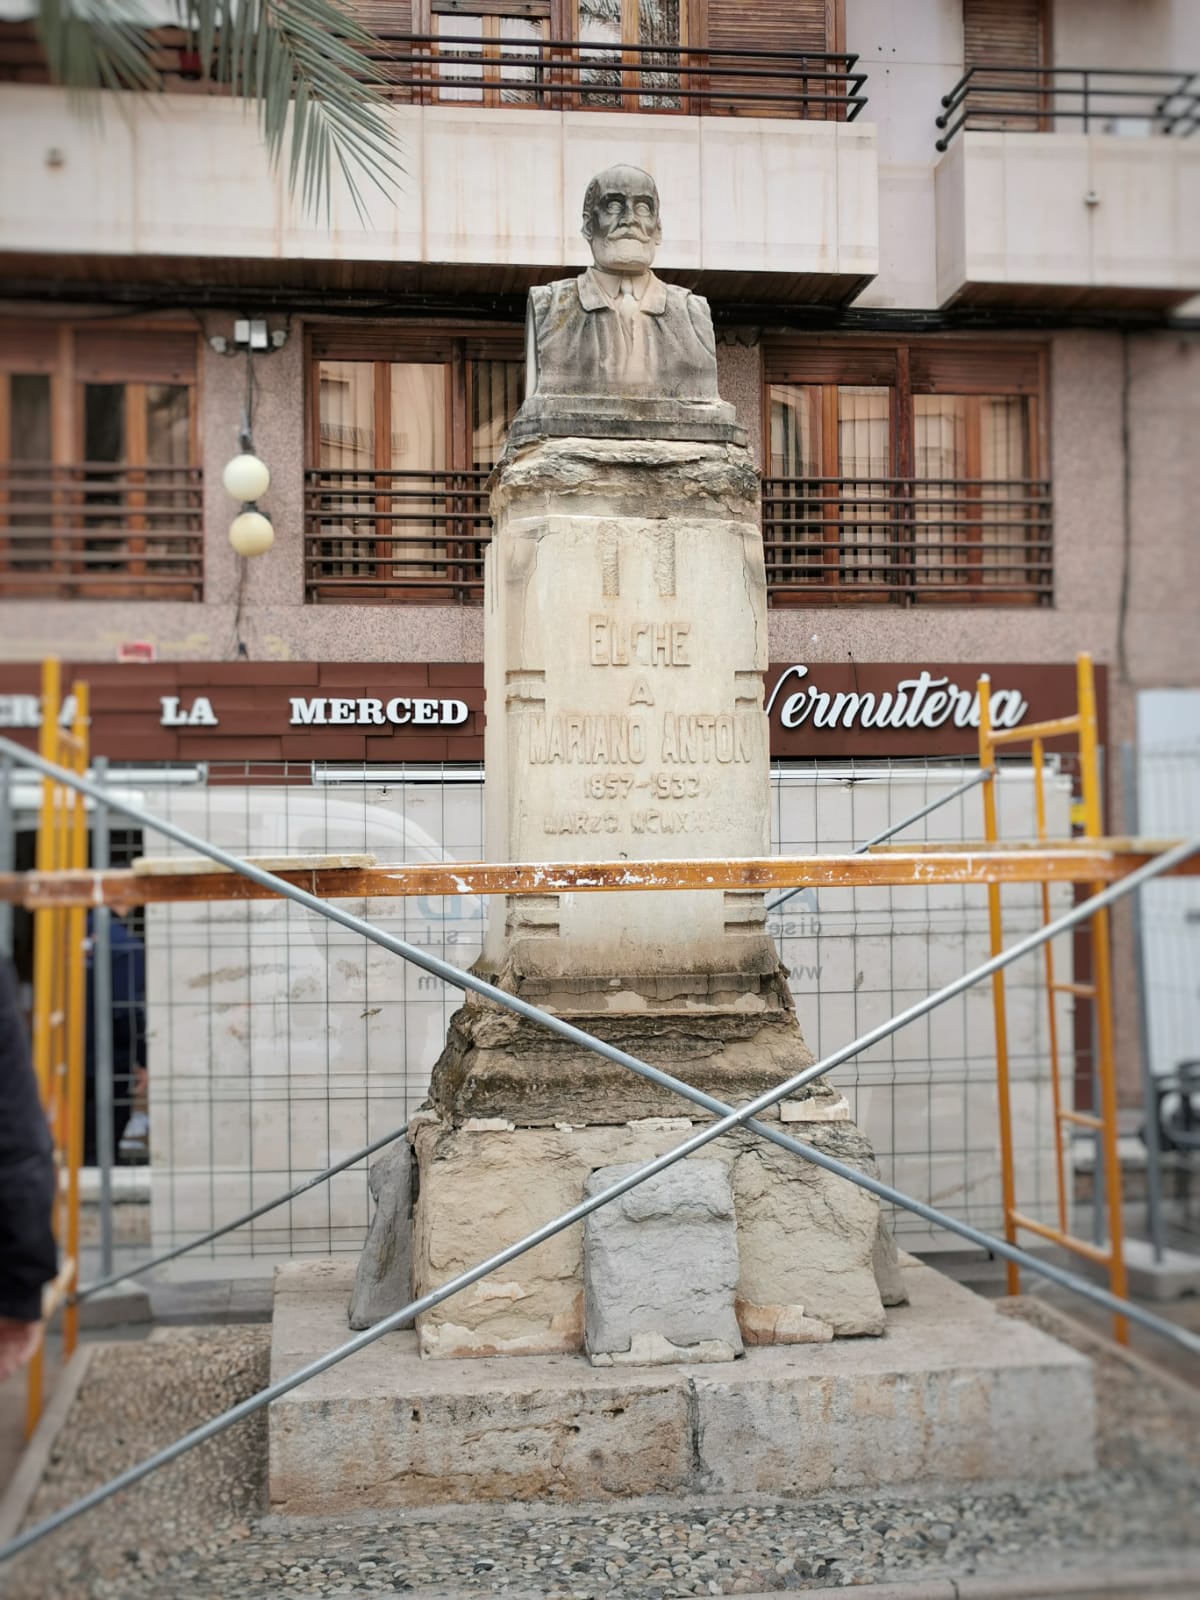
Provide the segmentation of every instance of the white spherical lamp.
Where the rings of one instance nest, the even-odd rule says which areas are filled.
[[[274,533],[272,525],[268,518],[256,510],[247,509],[237,516],[230,526],[229,535],[231,545],[238,554],[244,557],[253,557],[261,554],[270,548],[274,540]]]
[[[270,473],[265,463],[253,453],[242,453],[231,459],[225,467],[223,473],[223,483],[226,490],[234,500],[244,503],[257,501],[267,491],[270,481]]]

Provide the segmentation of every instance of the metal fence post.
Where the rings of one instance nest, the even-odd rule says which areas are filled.
[[[1162,1262],[1164,1249],[1162,1207],[1161,1158],[1157,1097],[1152,1066],[1142,913],[1141,890],[1135,890],[1131,896],[1132,933],[1134,976],[1136,986],[1144,1120],[1143,1139],[1146,1150],[1146,1189],[1147,1223],[1156,1262]],[[1126,832],[1136,836],[1139,830],[1139,803],[1135,757],[1132,745],[1124,742],[1121,747],[1122,782]]]
[[[16,859],[12,786],[14,768],[12,757],[3,752],[0,756],[0,872],[10,872],[15,869]],[[13,905],[0,903],[0,958],[11,958],[13,953]]]
[[[99,1171],[101,1277],[108,1278],[113,1272],[112,1172],[114,1161],[113,1009],[112,997],[111,912],[105,904],[93,909],[93,999],[92,1012],[97,1164]],[[92,832],[92,869],[102,871],[110,867],[110,823],[108,806],[102,801],[96,802]],[[107,758],[97,757],[93,764],[93,781],[102,788],[107,783]]]

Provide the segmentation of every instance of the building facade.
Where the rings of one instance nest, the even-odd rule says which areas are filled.
[[[1200,10],[1189,0],[405,0],[357,6],[376,35],[403,166],[390,200],[368,192],[364,215],[336,185],[328,220],[309,214],[268,164],[251,114],[198,78],[184,38],[163,31],[168,93],[81,120],[47,76],[21,0],[7,0],[0,37],[0,719],[27,723],[31,664],[50,652],[84,666],[97,687],[97,749],[117,761],[411,764],[481,760],[482,551],[489,534],[486,483],[522,394],[524,293],[587,264],[579,213],[588,177],[618,159],[650,169],[663,199],[662,275],[710,298],[721,378],[760,463],[774,684],[872,684],[1009,677],[1037,716],[1069,708],[1069,663],[1085,649],[1104,667],[1111,830],[1126,826],[1114,752],[1135,738],[1140,691],[1200,691],[1200,539]],[[899,729],[785,726],[783,688],[772,709],[779,758],[880,761],[971,754],[971,735],[918,720]],[[270,470],[271,550],[250,562],[233,553],[222,468],[247,437]],[[1126,1097],[1137,1098],[1139,1041],[1131,980],[1117,1016]],[[1118,919],[1118,971],[1129,968],[1129,923]]]

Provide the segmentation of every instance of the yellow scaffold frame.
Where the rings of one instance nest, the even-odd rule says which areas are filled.
[[[33,1059],[40,1097],[52,1137],[56,1178],[52,1225],[60,1256],[57,1277],[44,1289],[42,1331],[27,1373],[26,1436],[32,1435],[42,1412],[46,1328],[61,1309],[64,1359],[74,1352],[78,1331],[78,1308],[72,1298],[78,1282],[79,1242],[79,1173],[83,1157],[86,1018],[85,906],[39,908],[34,912]],[[39,753],[46,759],[83,776],[88,768],[89,690],[86,682],[74,681],[68,708],[61,701],[61,672],[57,659],[43,662]],[[49,778],[42,779],[36,858],[38,872],[86,870],[88,860],[88,835],[84,796]],[[63,727],[64,715],[69,709],[70,727]]]
[[[992,975],[1003,1207],[1007,1242],[1015,1244],[1022,1229],[1107,1269],[1111,1293],[1126,1299],[1118,1135],[1109,914],[1104,908],[1091,917],[1092,981],[1087,984],[1057,981],[1051,944],[1043,945],[1058,1203],[1057,1228],[1022,1214],[1016,1203],[1005,981],[1003,969]],[[1083,839],[1091,844],[1103,837],[1098,728],[1093,662],[1088,653],[1077,656],[1077,709],[1074,715],[1000,731],[991,720],[989,676],[979,678],[979,760],[984,773],[983,800],[985,839],[992,849],[997,844],[996,752],[999,747],[1029,744],[1034,777],[1037,841],[1044,848],[1047,841],[1044,777],[1046,741],[1073,734],[1078,739]],[[1063,1139],[1064,1124],[1088,1129],[1097,1135],[1102,1166],[1109,1233],[1107,1247],[1089,1242],[1070,1233],[1068,1221],[1068,1180]],[[1093,1002],[1095,1019],[1095,1059],[1099,1106],[1088,1114],[1062,1105],[1056,1001],[1063,994]],[[987,885],[991,955],[1003,950],[1000,883]],[[1045,878],[1040,882],[1043,925],[1050,921],[1050,887]],[[1010,1261],[1006,1268],[1008,1293],[1019,1294],[1019,1268]],[[1127,1319],[1116,1315],[1113,1334],[1120,1343],[1128,1343]],[[1095,894],[1103,885],[1092,881],[1087,892]]]

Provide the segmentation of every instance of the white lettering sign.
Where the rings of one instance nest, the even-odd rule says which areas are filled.
[[[219,720],[213,710],[210,698],[197,695],[190,708],[185,708],[179,696],[162,696],[160,700],[160,725],[166,727],[199,726],[215,727],[219,725]]]
[[[297,726],[402,726],[408,724],[428,726],[458,726],[466,722],[470,713],[466,702],[456,699],[394,697],[385,702],[377,698],[313,697],[290,697],[290,726]]]
[[[917,677],[899,679],[894,689],[879,692],[824,692],[814,682],[804,683],[811,671],[807,665],[795,664],[781,674],[765,707],[769,716],[779,700],[778,721],[783,728],[791,730],[808,723],[816,729],[936,729],[951,723],[959,729],[978,728],[980,715],[978,692],[922,670]],[[1028,713],[1028,703],[1017,690],[1002,688],[991,693],[991,720],[996,729],[1015,728]],[[780,698],[788,680],[795,680],[787,694]]]
[[[34,729],[40,727],[41,721],[40,704],[38,696],[22,694],[0,694],[0,727]]]
[[[0,694],[0,728],[36,729],[41,727],[41,702],[39,696],[26,694]],[[71,728],[76,714],[75,696],[69,694],[63,698],[59,718],[59,727]]]

